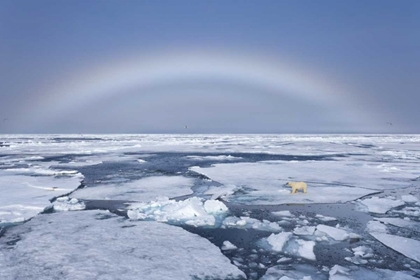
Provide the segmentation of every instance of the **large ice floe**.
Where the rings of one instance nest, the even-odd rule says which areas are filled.
[[[373,198],[364,199],[359,201],[361,210],[365,210],[365,208],[368,212],[375,213],[383,214],[387,212],[393,208],[404,205],[405,203],[404,201],[400,200],[390,197],[383,198],[375,197],[371,197]]]
[[[79,186],[83,177],[77,173],[71,174],[71,176],[38,176],[20,175],[20,170],[12,171],[0,171],[0,224],[5,223],[10,223],[21,222],[31,218],[45,209],[51,206],[50,200],[54,198],[71,192]]]
[[[173,279],[244,279],[245,275],[226,258],[217,247],[207,240],[177,227],[155,222],[131,222],[124,218],[116,216],[105,211],[78,211],[74,212],[63,212],[46,215],[40,215],[23,225],[9,230],[0,241],[0,280],[23,279],[154,279],[158,280]]]
[[[81,199],[119,200],[138,201],[146,202],[155,199],[163,194],[169,197],[174,197],[192,194],[191,187],[195,184],[193,179],[180,176],[152,176],[128,182],[124,182],[119,184],[113,184],[97,185],[93,187],[86,187],[82,189],[79,189],[70,196]]]
[[[323,175],[323,172],[317,172],[311,175],[319,183],[312,183],[308,182],[308,193],[304,194],[300,193],[292,195],[289,188],[283,185],[288,181],[287,177],[296,173],[296,171],[283,170],[286,165],[294,165],[294,163],[285,163],[278,161],[274,162],[242,163],[222,164],[217,164],[207,168],[193,167],[190,169],[224,185],[232,186],[229,189],[234,190],[231,194],[227,192],[222,198],[228,201],[245,204],[258,204],[267,205],[293,203],[333,203],[350,201],[377,192],[374,190],[356,187],[346,186],[347,182],[330,184],[321,182],[326,182],[335,178],[329,178]],[[302,171],[301,176],[294,177],[301,180],[307,177]],[[318,177],[315,175],[319,173]]]

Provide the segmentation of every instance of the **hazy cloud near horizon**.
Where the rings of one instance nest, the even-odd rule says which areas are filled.
[[[174,2],[148,1],[21,1],[3,0],[0,4],[0,133],[307,133],[420,133],[420,1],[266,1],[178,1]],[[265,80],[264,70],[271,76]],[[131,70],[132,63],[140,64]],[[221,58],[213,62],[213,56]],[[174,58],[165,62],[165,57]]]

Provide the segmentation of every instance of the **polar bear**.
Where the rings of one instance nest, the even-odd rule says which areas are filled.
[[[302,190],[306,195],[307,191],[307,185],[306,183],[301,181],[302,182],[287,182],[286,185],[292,188],[291,194],[295,194],[298,190]]]

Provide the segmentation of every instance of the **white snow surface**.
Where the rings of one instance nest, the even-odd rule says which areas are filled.
[[[374,197],[366,199],[364,199],[359,201],[359,203],[366,207],[367,207],[367,211],[373,213],[384,214],[393,208],[404,205],[404,201],[388,197],[384,198]]]
[[[375,218],[375,220],[376,220],[399,227],[403,228],[407,228],[412,230],[420,232],[420,222],[419,222],[408,220],[397,218]]]
[[[248,217],[243,217],[245,216],[239,217],[229,216],[224,219],[221,227],[224,228],[240,228],[244,229],[246,228],[250,228],[262,231],[279,232],[283,229],[275,222],[271,222],[267,220],[260,220]]]
[[[150,201],[160,196],[164,195],[170,197],[175,197],[193,194],[191,188],[194,184],[194,179],[178,176],[152,176],[128,182],[124,182],[116,184],[109,184],[99,185],[92,187],[85,187],[74,192],[71,196],[80,199],[119,200],[138,201],[145,202]]]
[[[384,233],[376,232],[369,232],[372,236],[385,245],[398,252],[420,263],[420,241],[413,239],[403,237]]]
[[[135,220],[154,220],[160,222],[165,222],[177,224],[188,224],[196,227],[203,226],[213,227],[218,226],[218,220],[222,220],[228,211],[228,209],[223,202],[212,200],[204,201],[202,198],[194,197],[181,201],[170,200],[169,198],[164,197],[147,203],[136,203],[130,204],[127,208],[127,214],[130,219]]]
[[[56,199],[53,204],[53,207],[55,211],[70,211],[81,210],[85,209],[86,205],[82,202],[78,200],[75,198],[70,198],[67,196],[63,196],[65,197],[60,197]]]
[[[131,222],[124,218],[113,215],[107,211],[85,211],[61,212],[48,215],[40,215],[23,225],[9,230],[0,242],[0,279],[4,280],[21,279],[67,279],[71,280],[98,279],[148,279],[152,280],[179,279],[203,279],[207,277],[211,279],[244,279],[245,275],[226,258],[217,247],[207,240],[177,227],[155,222]],[[21,240],[17,241],[16,245],[6,245],[7,240],[13,240],[16,235],[20,236]]]
[[[211,167],[202,168],[198,167],[191,167],[190,170],[204,175],[224,185],[228,185],[240,187],[242,191],[238,194],[232,194],[222,197],[223,199],[237,203],[260,205],[270,205],[292,203],[334,203],[351,201],[369,194],[375,193],[377,191],[363,188],[345,186],[346,183],[328,184],[314,184],[308,183],[308,193],[290,194],[291,188],[283,186],[288,180],[283,178],[287,178],[290,174],[282,172],[282,167],[287,164],[281,161],[272,161],[270,162],[246,163],[238,163],[216,164]],[[324,167],[317,170],[316,174],[324,172],[317,172],[324,169]],[[347,173],[342,170],[336,170],[336,172]],[[295,163],[286,163],[292,165]]]
[[[281,232],[277,234],[272,234],[266,239],[273,251],[281,252],[287,242],[292,237],[292,233],[288,232]]]
[[[71,192],[79,186],[83,177],[79,174],[75,174],[70,176],[30,176],[13,174],[14,172],[1,170],[0,173],[0,223],[21,222],[31,218],[51,206],[50,199]]]
[[[228,250],[233,250],[237,249],[237,246],[236,246],[229,241],[224,241],[221,249],[225,251]]]
[[[326,234],[327,235],[333,239],[337,241],[341,241],[345,240],[349,238],[349,236],[348,232],[342,229],[325,225],[320,224],[316,226],[316,230]]]
[[[412,276],[402,272],[389,270],[385,269],[368,269],[361,267],[357,266],[345,267],[338,265],[333,266],[329,272],[329,280],[357,280],[361,279],[378,280],[412,280],[419,279]]]

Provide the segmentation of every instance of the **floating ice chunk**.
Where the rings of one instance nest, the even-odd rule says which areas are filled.
[[[287,217],[296,217],[288,210],[282,210],[284,211],[280,211],[272,212],[272,214],[276,216]]]
[[[348,268],[338,265],[336,265],[331,268],[330,273],[329,271],[330,276],[329,280],[353,280],[358,279],[381,280],[385,279],[390,280],[413,280],[418,279],[410,275],[406,274],[402,272],[389,270],[385,269],[367,269],[362,267],[352,266]]]
[[[194,160],[205,161],[203,160],[216,161],[235,160],[242,159],[241,157],[237,157],[229,155],[220,155],[216,156],[186,156],[187,159]]]
[[[293,231],[294,234],[297,235],[313,235],[315,231],[316,227],[314,226],[303,226],[301,227],[296,227]]]
[[[299,264],[292,267],[287,267],[287,269],[284,269],[284,266],[280,265],[274,266],[269,268],[261,279],[262,280],[327,280],[328,278],[326,274],[320,273],[317,268],[309,265],[305,265]]]
[[[155,222],[133,222],[105,211],[75,211],[54,213],[49,215],[40,215],[25,224],[10,229],[0,240],[0,280],[25,279],[142,279],[159,280],[182,279],[245,279],[246,275],[235,266],[231,264],[229,259],[221,253],[220,249],[207,240],[177,227]],[[15,236],[21,237],[15,246],[6,244],[11,240],[15,240]]]
[[[237,249],[237,246],[236,246],[229,241],[224,241],[221,249],[226,251],[227,250],[233,250]]]
[[[280,258],[278,261],[277,259],[277,263],[283,263],[288,262],[292,260],[291,258],[284,257]]]
[[[38,176],[8,175],[5,173],[0,171],[0,223],[23,221],[33,217],[44,210],[46,208],[51,206],[50,199],[69,193],[75,189],[80,185],[81,178],[77,176],[64,177]]]
[[[345,261],[346,260],[355,264],[366,264],[368,261],[366,259],[373,257],[373,251],[372,249],[365,246],[358,246],[360,247],[352,248],[354,255],[353,257],[345,257]]]
[[[399,227],[407,228],[412,230],[420,232],[420,224],[419,222],[411,221],[403,219],[397,218],[375,218],[375,220],[376,220]]]
[[[194,197],[182,201],[169,200],[168,198],[161,198],[157,200],[146,203],[135,203],[127,207],[127,214],[130,219],[137,220],[155,220],[161,222],[167,222],[177,224],[188,224],[196,227],[201,226],[208,226],[212,227],[216,226],[216,217],[220,220],[223,218],[228,210],[226,206],[222,205],[223,203],[219,201],[209,202],[206,208],[202,198]]]
[[[377,221],[369,221],[367,224],[367,231],[370,233],[376,232],[381,233],[386,233],[388,232],[387,227],[383,224]]]
[[[228,209],[224,203],[220,201],[216,200],[206,200],[204,203],[204,208],[207,213],[212,214],[218,214],[225,213],[229,210]]]
[[[281,252],[283,249],[283,248],[292,235],[292,233],[288,232],[280,232],[282,233],[274,234],[275,233],[272,234],[266,239],[269,244],[272,248],[273,251]]]
[[[212,195],[210,199],[225,198],[232,194],[236,191],[240,190],[240,187],[238,187],[234,185],[224,185],[222,186],[213,186],[208,189],[204,194],[208,195]]]
[[[325,225],[317,225],[316,227],[317,231],[324,233],[334,239],[334,240],[341,241],[345,240],[349,238],[349,234],[345,230],[329,226]]]
[[[261,221],[253,218],[247,217],[237,217],[229,216],[231,217],[226,217],[223,222],[222,227],[227,228],[250,228],[263,231],[278,232],[279,232],[283,229],[277,223],[268,221],[269,220],[263,220]]]
[[[142,159],[137,159],[137,162],[142,163],[146,163],[146,161]]]
[[[320,214],[316,214],[316,216],[315,217],[322,221],[327,222],[332,221],[336,221],[337,219],[333,217],[325,216],[324,216]]]
[[[383,214],[393,208],[404,205],[404,201],[390,198],[385,198],[374,197],[370,198],[359,201],[362,205],[367,207],[368,211],[368,212],[375,213]]]
[[[413,195],[402,195],[401,198],[401,200],[407,203],[414,203],[419,201],[419,199]]]
[[[396,213],[403,214],[407,216],[418,217],[420,217],[420,207],[414,206],[407,206],[400,210],[392,210],[392,213]],[[418,203],[417,201],[416,206]]]
[[[195,184],[193,179],[180,176],[153,176],[125,183],[100,185],[93,187],[85,187],[74,192],[71,196],[80,199],[103,199],[135,201],[140,201],[144,202],[153,200],[160,196],[174,197],[192,194],[191,187]]]
[[[420,241],[408,238],[377,232],[369,232],[372,236],[385,245],[398,252],[420,263],[420,250],[419,252],[420,245]]]
[[[307,259],[312,260],[316,260],[316,257],[313,251],[315,244],[315,242],[313,241],[307,241],[298,239],[296,241],[299,246],[297,254],[301,257]]]
[[[81,210],[85,209],[86,205],[82,202],[78,200],[75,198],[70,198],[66,196],[58,198],[57,198],[55,202],[53,203],[53,207],[55,211],[68,211]]]

